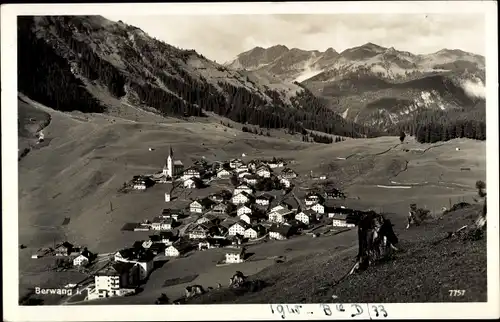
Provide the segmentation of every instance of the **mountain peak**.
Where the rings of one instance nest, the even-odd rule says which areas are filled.
[[[372,49],[379,50],[384,50],[387,48],[378,45],[371,42],[369,42],[359,47]]]

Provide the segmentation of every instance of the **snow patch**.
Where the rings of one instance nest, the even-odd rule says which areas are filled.
[[[342,113],[342,117],[345,119],[346,119],[348,114],[349,108],[348,108]]]

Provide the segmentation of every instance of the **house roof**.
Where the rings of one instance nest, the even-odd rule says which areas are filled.
[[[103,270],[99,271],[96,275],[103,276],[112,276],[121,275],[122,273],[126,273],[130,271],[135,265],[134,263],[120,262],[114,262],[112,265]]]
[[[175,160],[174,163],[174,165],[183,165],[182,161],[180,160]]]
[[[229,248],[226,250],[226,254],[243,254],[245,250],[243,249],[245,248],[232,248],[234,249]]]
[[[56,247],[57,248],[61,248],[72,249],[74,245],[73,245],[70,243],[66,241]]]
[[[335,213],[332,218],[336,220],[346,220],[347,218],[347,214],[342,214],[344,213],[338,214],[340,213]]]
[[[315,216],[316,214],[313,210],[309,209],[302,211],[298,214],[302,213],[306,215],[307,216]]]
[[[288,236],[290,233],[292,227],[291,226],[283,225],[277,225],[274,224],[270,227],[269,231],[271,232],[275,232],[279,233],[284,236]]]
[[[288,168],[284,168],[282,171],[282,173],[295,173],[295,171],[290,168],[286,167]]]
[[[238,194],[236,195],[243,195],[247,197],[248,198],[253,198],[253,196],[245,191],[243,191]]]
[[[275,213],[282,215],[285,215],[291,213],[292,213],[292,211],[287,209],[277,209],[279,210],[272,211],[268,214]]]
[[[237,222],[238,221],[232,218],[228,218],[226,219],[222,222],[219,225],[226,228],[227,229]]]
[[[257,197],[257,199],[268,200],[272,200],[274,197],[272,195],[264,193],[264,194],[261,195]]]
[[[246,222],[242,220],[238,220],[237,222],[232,225],[231,226],[231,227],[237,224],[243,227],[245,230],[251,227],[251,225]]]
[[[156,242],[160,241],[161,239],[160,235],[150,235],[149,238],[151,241]]]
[[[93,254],[89,251],[86,249],[82,251],[81,254],[82,255],[86,257],[87,258],[89,258],[93,256]]]
[[[161,239],[170,239],[174,237],[175,237],[173,232],[171,231],[161,231],[159,235]]]
[[[300,206],[298,202],[294,199],[296,198],[287,198],[280,203],[282,203],[286,205],[291,207],[292,209],[296,209]]]

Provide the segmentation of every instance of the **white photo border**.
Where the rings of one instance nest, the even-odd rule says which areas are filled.
[[[368,313],[372,305],[383,305],[391,319],[426,318],[440,319],[445,318],[499,318],[499,251],[498,160],[498,64],[497,3],[493,1],[376,1],[367,2],[219,3],[144,4],[120,3],[108,4],[10,4],[1,6],[1,60],[2,108],[1,112],[2,140],[2,165],[3,277],[4,285],[3,289],[4,321],[68,321],[123,320],[147,321],[154,320],[259,320],[283,319],[278,314],[272,314],[268,304],[248,305],[131,305],[110,306],[100,305],[90,306],[18,306],[19,283],[18,274],[18,212],[17,139],[17,111],[17,29],[16,24],[18,15],[176,15],[273,14],[383,13],[387,14],[424,13],[479,13],[485,15],[486,55],[487,161],[488,192],[493,195],[488,204],[489,215],[487,229],[487,259],[488,303],[454,303],[360,304],[364,312],[352,318],[384,319],[383,315],[378,317]],[[351,304],[344,304],[346,311],[342,317],[334,308],[336,304],[330,304],[334,315],[326,316],[319,304],[302,304],[303,312],[315,312],[314,314],[286,315],[285,319],[349,319]]]

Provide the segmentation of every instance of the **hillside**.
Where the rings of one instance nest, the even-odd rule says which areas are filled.
[[[233,61],[226,64],[226,66],[252,74],[259,78],[288,82],[301,82],[315,95],[323,99],[330,108],[348,120],[370,127],[396,134],[392,129],[406,127],[401,125],[412,121],[431,111],[438,114],[445,110],[449,118],[454,119],[457,114],[469,113],[470,118],[479,114],[474,110],[477,105],[484,104],[485,61],[484,57],[458,50],[444,49],[433,54],[419,55],[367,43],[361,46],[347,49],[340,53],[330,48],[324,52],[300,50],[296,48],[290,49],[284,46],[274,46],[267,49],[252,50],[242,53]],[[484,123],[484,117],[476,120]],[[467,136],[474,139],[480,137]]]
[[[406,231],[403,225],[396,225],[396,233],[399,234],[401,252],[387,262],[382,262],[366,271],[348,277],[337,284],[336,282],[344,276],[352,266],[357,250],[355,243],[350,247],[338,246],[331,250],[311,253],[264,270],[250,278],[263,281],[268,285],[260,291],[239,294],[229,289],[215,290],[188,302],[190,304],[309,303],[330,303],[334,302],[353,303],[407,303],[430,302],[487,302],[486,255],[486,237],[479,240],[463,240],[459,238],[444,239],[448,232],[454,232],[464,225],[472,225],[481,209],[476,206],[444,214],[442,218],[431,220],[423,225]],[[449,296],[448,289],[466,289],[465,296],[453,298]],[[336,296],[334,301],[331,296]]]
[[[299,97],[312,95],[295,84],[261,84],[256,80],[208,60],[193,50],[182,50],[159,41],[149,36],[140,29],[120,22],[115,23],[99,16],[39,16],[39,17],[19,17],[18,32],[19,91],[40,102],[61,111],[102,112],[120,114],[121,110],[130,105],[166,116],[177,117],[203,116],[207,112],[212,112],[238,122],[254,124],[267,128],[288,128],[298,132],[304,128],[334,134],[357,137],[373,134],[371,129],[358,126],[344,119],[323,104],[310,106],[308,100]]]

